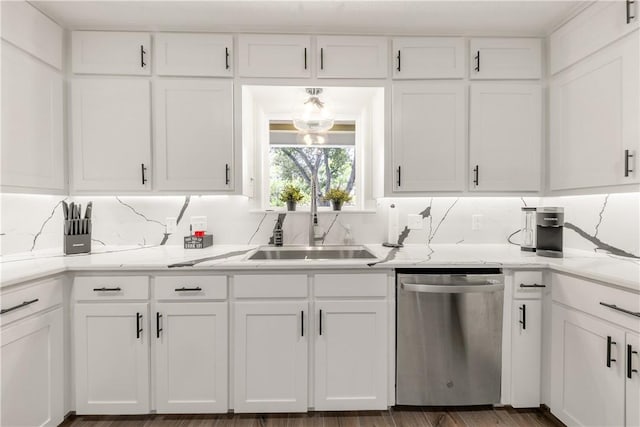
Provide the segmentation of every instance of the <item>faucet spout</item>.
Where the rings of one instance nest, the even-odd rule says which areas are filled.
[[[317,177],[315,173],[311,173],[311,201],[310,208],[309,231],[309,246],[316,246],[317,242],[323,240],[324,236],[317,237],[315,231],[318,224],[317,213]]]

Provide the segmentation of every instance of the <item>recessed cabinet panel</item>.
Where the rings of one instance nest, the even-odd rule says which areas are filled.
[[[151,38],[149,33],[123,32],[77,31],[73,31],[71,38],[72,72],[78,74],[105,74],[128,75],[151,75]]]
[[[385,78],[388,74],[387,66],[388,62],[388,39],[384,37],[365,37],[317,36],[317,68],[318,78]]]
[[[2,152],[1,160],[2,186],[23,189],[65,190],[65,181],[63,130],[63,80],[60,74],[46,65],[3,40],[2,45]]]
[[[419,37],[421,38],[393,38],[393,79],[428,79],[463,78],[466,72],[465,63],[465,40],[460,38]]]
[[[1,392],[0,425],[5,426],[40,426],[51,427],[61,425],[65,415],[63,399],[64,379],[63,336],[63,323],[62,308],[24,320],[3,328],[0,333],[1,351],[1,369],[0,374]]]
[[[233,156],[233,86],[231,81],[195,80],[160,80],[155,83],[154,94],[155,164],[158,190],[202,191],[230,190]]]
[[[464,166],[466,135],[466,91],[464,85],[451,83],[396,83],[393,87],[393,158],[394,175],[393,186],[395,192],[441,191],[462,191],[464,187]]]
[[[202,34],[176,33],[159,33],[154,36],[154,49],[155,73],[162,76],[198,76],[231,77],[233,60],[232,54],[233,40],[231,35]]]
[[[311,40],[310,36],[270,35],[240,35],[238,39],[239,53],[239,76],[244,77],[310,77],[311,63]]]
[[[541,40],[524,38],[479,38],[470,40],[469,65],[471,79],[541,79]]]
[[[637,33],[630,35],[554,77],[550,84],[550,186],[552,190],[583,188],[635,183],[640,182],[640,175],[638,158],[640,145],[640,43]]]
[[[72,186],[75,190],[144,191],[150,189],[150,132],[150,90],[148,81],[127,79],[76,79],[72,84],[72,122],[73,182]]]
[[[536,84],[501,84],[480,83],[471,85],[470,116],[470,188],[475,191],[538,191],[540,187],[541,136],[542,129],[541,116],[541,87]]]

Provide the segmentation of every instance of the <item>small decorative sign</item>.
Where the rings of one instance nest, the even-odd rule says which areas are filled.
[[[184,236],[184,249],[201,249],[212,246],[213,242],[213,235],[194,236],[193,235],[189,236]]]

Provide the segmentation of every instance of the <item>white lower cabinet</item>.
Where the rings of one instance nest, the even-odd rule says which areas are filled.
[[[155,326],[153,342],[155,357],[155,370],[156,412],[161,413],[201,413],[226,412],[228,408],[227,389],[228,368],[227,357],[228,350],[227,343],[228,326],[226,302],[170,302],[156,304],[154,318]]]
[[[627,426],[640,426],[640,333],[627,332],[625,342],[625,363],[626,367],[625,376],[625,394],[626,398],[625,407],[625,418]]]
[[[3,328],[0,333],[1,351],[1,395],[0,426],[58,426],[63,420],[64,415],[63,402],[63,320],[62,309],[58,308],[52,311],[16,322]]]
[[[315,402],[314,406],[316,410],[362,410],[387,409],[387,391],[387,304],[384,300],[374,301],[346,301],[323,301],[314,303],[317,316],[315,336]]]
[[[148,303],[84,303],[75,305],[74,323],[76,414],[141,414],[149,412],[149,395],[150,391],[149,376],[149,341],[151,332],[148,327]]]
[[[235,303],[234,392],[234,412],[303,412],[307,410],[308,346],[309,327],[308,318],[308,301],[267,301]],[[300,286],[307,286],[303,281]]]
[[[540,300],[514,300],[512,306],[511,344],[512,346],[511,405],[516,408],[533,407],[539,407],[540,403],[541,384],[541,348],[542,326],[542,305]]]

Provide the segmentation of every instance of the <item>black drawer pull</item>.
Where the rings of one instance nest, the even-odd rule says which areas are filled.
[[[143,68],[147,65],[146,64],[144,61],[144,56],[146,53],[146,52],[143,45],[140,45],[140,58],[141,68]]]
[[[177,288],[176,287],[175,292],[189,292],[202,291],[202,288],[198,286],[196,287],[191,287],[189,288],[185,287]]]
[[[612,345],[616,345],[616,342],[612,340],[612,336],[607,336],[607,343],[606,362],[606,366],[610,368],[611,366],[611,362],[616,362],[617,360],[612,358],[611,355],[611,347]]]
[[[148,180],[146,177],[146,172],[147,168],[145,166],[143,162],[141,165],[141,169],[142,185],[145,185]]]
[[[306,71],[307,67],[307,49],[305,46],[304,51],[304,68]]]
[[[141,328],[141,323],[142,317],[143,317],[141,313],[136,313],[136,338],[139,339],[143,330],[142,326]]]
[[[627,148],[624,153],[625,157],[624,162],[624,177],[628,177],[630,172],[633,172],[633,169],[630,169],[630,160],[633,156]]]
[[[37,298],[29,301],[24,301],[24,302],[15,306],[5,309],[0,310],[0,314],[4,314],[27,306],[39,301]]]
[[[225,185],[229,185],[230,183],[230,168],[229,164],[225,164]]]
[[[632,359],[632,355],[634,354],[638,355],[638,352],[632,349],[632,345],[628,344],[627,347],[627,378],[631,379],[633,373],[638,373],[638,369],[633,369]]]
[[[229,70],[228,69],[230,68],[229,61],[230,53],[229,55],[229,50],[226,46],[225,48],[225,69]]]
[[[632,15],[631,12],[631,5],[635,4],[635,1],[633,0],[626,0],[626,23],[629,24],[635,17],[635,15]]]
[[[521,320],[518,322],[522,325],[522,329],[525,330],[526,330],[526,305],[524,304],[519,308],[522,314],[522,320]]]
[[[401,70],[401,50],[398,50],[397,59],[398,63],[397,67],[397,71],[400,72]]]
[[[108,288],[106,287],[103,287],[99,288],[93,288],[93,291],[96,292],[107,292],[111,291],[112,292],[121,291],[121,288],[119,287]]]
[[[323,48],[321,48],[320,51],[320,69],[322,70],[324,69]]]
[[[599,303],[599,304],[617,311],[637,317],[640,317],[640,312],[635,312],[618,307],[614,304],[609,304],[602,302]]]
[[[545,285],[535,284],[531,284],[531,285],[521,283],[520,286],[520,288],[544,288],[547,286]]]
[[[156,314],[156,322],[157,336],[158,340],[160,338],[160,334],[163,330],[161,327],[161,323],[162,313],[161,315],[158,311]]]
[[[301,314],[301,336],[304,337],[304,312],[302,309]]]
[[[476,63],[475,70],[476,72],[480,72],[480,51],[477,51],[477,55],[475,57]]]
[[[322,335],[323,331],[322,324],[322,310],[319,310],[319,335]]]
[[[401,166],[398,166],[397,171],[398,175],[397,180],[397,186],[400,187],[401,187]]]
[[[474,178],[473,182],[477,187],[479,184],[479,165],[476,165],[473,170],[474,174]]]

